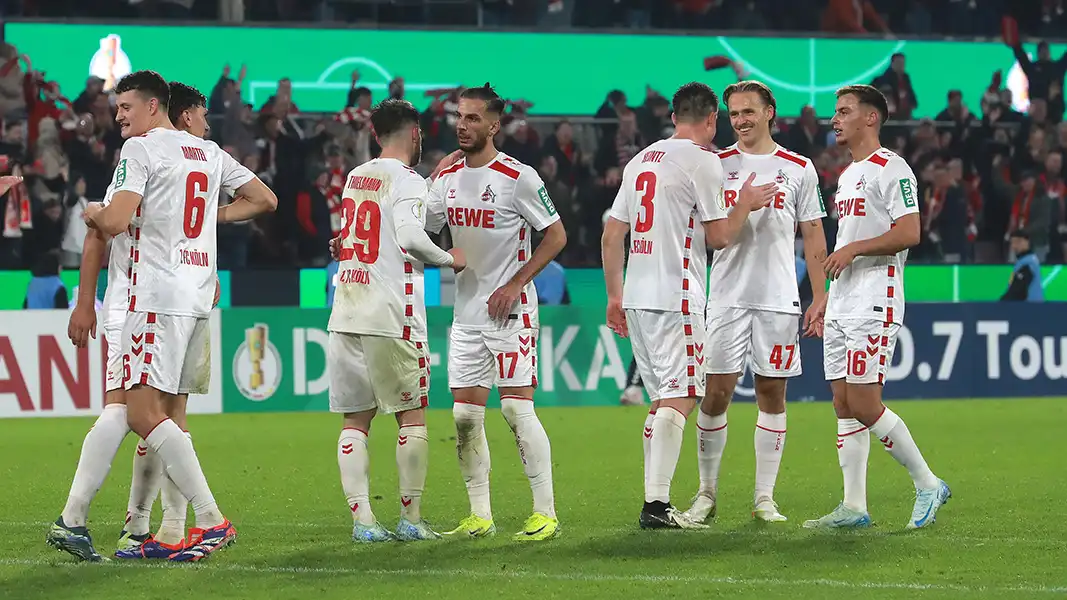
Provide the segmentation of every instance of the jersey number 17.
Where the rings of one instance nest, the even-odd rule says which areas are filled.
[[[355,258],[365,264],[373,264],[378,260],[380,245],[381,215],[380,205],[372,201],[362,201],[357,208],[354,198],[343,198],[342,211],[344,223],[341,233],[341,246],[339,252],[339,260],[343,261]],[[349,238],[353,234],[356,242],[351,246],[345,245]]]

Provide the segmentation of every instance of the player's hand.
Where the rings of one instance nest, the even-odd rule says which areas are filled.
[[[628,337],[628,328],[625,313],[622,307],[621,300],[613,300],[609,299],[606,319],[608,327],[619,336],[624,338]]]
[[[221,287],[219,278],[216,275],[215,286],[215,290],[213,300],[212,308],[216,308],[220,300],[221,292]]]
[[[752,184],[756,177],[756,173],[751,173],[743,185],[739,193],[738,204],[746,207],[751,211],[756,211],[769,206],[778,190],[777,185],[773,182],[757,186]]]
[[[849,266],[856,256],[851,244],[849,244],[834,252],[828,256],[824,263],[824,271],[830,280],[836,280],[844,270]]]
[[[89,337],[96,338],[96,332],[97,318],[95,308],[92,304],[84,305],[79,303],[74,309],[71,314],[68,326],[68,336],[75,347],[79,348],[83,348],[87,346]]]
[[[451,267],[455,273],[459,273],[465,269],[467,265],[465,254],[459,247],[454,247],[447,252],[453,257],[454,261]]]
[[[522,286],[512,283],[507,283],[499,288],[492,294],[487,302],[490,317],[494,320],[502,322],[506,322],[514,306],[518,301],[522,292]]]
[[[339,256],[340,252],[341,241],[340,236],[333,238],[329,241],[329,252],[332,260],[336,261],[340,260]]]
[[[0,177],[0,195],[4,194],[12,188],[22,182],[24,179],[20,176],[10,175]]]
[[[462,149],[457,149],[443,158],[439,162],[436,166],[431,175],[431,180],[436,179],[440,172],[456,163],[463,157],[464,153]]]
[[[91,228],[96,228],[95,219],[103,209],[103,205],[102,202],[89,202],[86,206],[83,213],[83,219],[87,226]]]
[[[824,334],[824,319],[826,304],[824,295],[823,299],[812,303],[806,312],[803,321],[804,337],[815,337],[822,338]]]

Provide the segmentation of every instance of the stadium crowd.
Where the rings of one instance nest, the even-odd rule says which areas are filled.
[[[872,82],[888,96],[894,120],[883,139],[919,173],[924,243],[912,255],[913,261],[1002,263],[1010,258],[1009,232],[1025,229],[1040,262],[1062,263],[1067,253],[1067,187],[1064,154],[1067,149],[1063,80],[1067,57],[1052,57],[1044,45],[1032,62],[1017,44],[1018,37],[1009,31],[1005,39],[1030,77],[1030,107],[1026,115],[1015,112],[1001,72],[991,73],[988,87],[979,97],[945,89],[945,106],[935,119],[911,120],[917,103],[904,54],[896,55],[888,69]],[[225,66],[209,96],[213,139],[275,189],[280,200],[278,211],[257,221],[220,226],[219,268],[321,266],[328,264],[327,242],[340,228],[340,194],[346,172],[379,152],[368,122],[370,106],[382,99],[360,84],[360,72],[353,71],[347,99],[339,93],[335,115],[304,114],[293,101],[290,81],[281,79],[273,96],[257,107],[241,97],[246,70]],[[0,114],[4,115],[0,148],[0,174],[22,174],[27,180],[2,198],[4,225],[0,243],[0,269],[31,268],[46,254],[59,252],[63,267],[77,268],[85,230],[80,215],[87,202],[103,197],[121,146],[111,99],[99,78],[90,77],[82,90],[60,90],[11,45],[0,47]],[[660,90],[648,89],[642,99],[607,90],[604,104],[586,114],[556,121],[530,115],[531,102],[512,100],[496,147],[539,170],[563,217],[571,241],[559,261],[566,266],[598,266],[602,217],[617,192],[623,165],[646,144],[672,134],[669,102]],[[850,158],[834,144],[824,116],[807,107],[781,106],[775,136],[783,146],[812,158],[818,167],[824,199],[833,197],[839,175]],[[428,91],[434,99],[422,115],[426,150],[420,171],[426,175],[443,155],[457,147],[453,117],[459,89]],[[1019,22],[1024,34],[1062,29],[1063,2],[1051,1],[1029,23]],[[721,1],[680,3],[685,5],[715,5],[710,10],[749,10],[778,0]],[[727,115],[722,114],[716,144],[722,148],[734,142]],[[747,73],[724,57],[709,57],[706,69],[733,68],[742,79]],[[946,2],[954,9],[993,10],[995,2]],[[389,96],[405,97],[404,79],[399,77],[389,85]],[[827,234],[832,242],[836,230],[833,204],[828,202]],[[898,25],[899,15],[891,11],[875,23]],[[645,6],[640,0],[617,2],[620,8]],[[911,7],[944,3],[903,2]],[[517,11],[522,1],[505,3]]]

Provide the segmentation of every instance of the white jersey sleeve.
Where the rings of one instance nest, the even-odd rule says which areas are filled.
[[[114,191],[127,191],[135,193],[143,197],[147,186],[151,161],[144,137],[135,137],[125,141],[121,148],[119,161],[113,176],[112,187]]]
[[[881,193],[886,202],[889,216],[894,222],[907,214],[919,213],[917,199],[917,181],[914,173],[908,164],[901,158],[897,156],[897,160],[888,161],[880,179]]]
[[[728,218],[724,201],[723,180],[723,170],[721,161],[710,154],[700,167],[693,171],[692,180],[696,197],[698,215],[701,222],[708,222]]]
[[[221,175],[221,190],[231,197],[236,194],[236,190],[256,177],[250,170],[240,163],[232,156],[228,152],[220,151]]]
[[[433,234],[439,234],[447,223],[447,212],[444,194],[444,189],[440,175],[429,187],[425,203],[424,222],[424,226],[425,230]]]
[[[818,175],[813,164],[809,161],[803,172],[797,203],[797,223],[803,223],[823,219],[826,215],[825,206],[822,198]]]
[[[516,208],[528,223],[537,231],[542,231],[546,228],[560,219],[543,181],[534,169],[526,168],[521,171],[515,189],[515,196]]]
[[[630,224],[630,217],[627,208],[627,189],[620,184],[620,188],[609,210],[609,216],[624,223]]]

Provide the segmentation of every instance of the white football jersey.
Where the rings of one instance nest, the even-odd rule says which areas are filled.
[[[671,311],[686,313],[704,310],[707,297],[707,251],[702,223],[727,217],[723,195],[721,161],[712,151],[686,139],[671,138],[653,143],[634,157],[624,168],[621,186],[608,215],[630,225],[630,247],[624,281],[623,308]]]
[[[132,240],[129,234],[133,229],[132,225],[126,230],[111,238],[110,244],[107,273],[108,277],[103,303],[104,311],[104,325],[120,326],[124,323],[130,299],[129,281],[131,276],[132,262]],[[114,193],[113,185],[109,185],[102,201],[106,207],[110,203]]]
[[[735,242],[726,248],[715,252],[710,273],[708,308],[746,308],[794,314],[801,314],[794,251],[798,223],[819,220],[826,215],[819,189],[818,175],[810,159],[777,147],[773,153],[762,155],[744,153],[735,144],[719,154],[724,174],[724,196],[727,213],[736,205],[741,187],[752,173],[756,173],[755,186],[775,182],[780,190],[768,207],[749,214]]]
[[[850,164],[842,174],[834,200],[839,217],[838,231],[835,250],[855,241],[875,238],[888,232],[897,219],[918,212],[916,177],[904,158],[882,147],[868,157]],[[903,271],[908,252],[904,250],[892,256],[858,256],[830,286],[826,319],[876,319],[899,324],[903,322],[905,305],[903,283]]]
[[[148,312],[182,316],[207,317],[212,307],[217,269],[216,227],[219,190],[231,194],[256,176],[213,142],[173,129],[156,128],[143,135],[128,139],[123,144],[112,184],[115,192],[130,191],[143,196],[132,222],[132,257],[129,311]]]
[[[407,339],[422,342],[427,341],[423,264],[404,251],[397,242],[396,230],[405,225],[424,226],[424,204],[427,192],[426,181],[401,161],[394,159],[374,159],[354,169],[348,174],[343,192],[341,242],[336,291],[328,327],[329,331]]]
[[[476,330],[492,330],[501,328],[489,318],[488,300],[495,291],[510,281],[532,254],[532,229],[542,231],[560,219],[541,179],[535,169],[500,152],[487,166],[472,169],[463,161],[441,172],[430,188],[427,204],[426,229],[437,234],[447,223],[454,245],[465,252],[468,266],[456,276],[454,325]],[[538,298],[532,280],[523,290],[506,327],[538,328]]]

